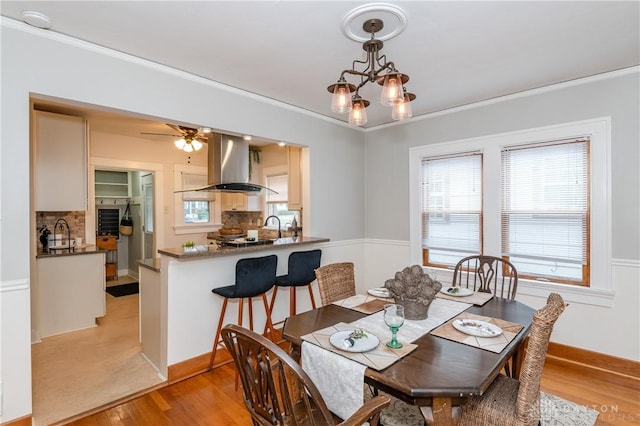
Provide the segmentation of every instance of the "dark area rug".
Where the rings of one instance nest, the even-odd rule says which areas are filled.
[[[136,283],[131,283],[119,285],[114,286],[106,287],[106,292],[115,297],[127,296],[128,295],[137,294],[139,291],[139,282],[134,282]]]

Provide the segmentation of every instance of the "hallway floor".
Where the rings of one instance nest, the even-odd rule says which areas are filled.
[[[98,408],[104,409],[107,404],[154,387],[163,383],[162,379],[141,354],[141,346],[139,342],[138,294],[116,298],[105,292],[107,315],[97,320],[98,326],[78,331],[45,338],[41,342],[32,345],[32,368],[33,410],[34,426],[42,426],[56,424],[63,424],[82,413],[86,413]],[[118,280],[107,282],[107,286],[137,281],[128,277],[122,277]]]

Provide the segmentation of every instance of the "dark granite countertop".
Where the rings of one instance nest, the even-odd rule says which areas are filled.
[[[191,248],[185,248],[181,247],[177,248],[159,249],[160,254],[179,259],[186,259],[221,256],[241,254],[242,253],[267,252],[277,248],[315,244],[331,241],[327,238],[301,236],[303,237],[292,237],[276,239],[267,244],[248,243],[242,247],[219,246],[217,244],[201,245],[195,246]]]
[[[158,258],[148,258],[146,259],[138,260],[138,265],[147,269],[149,269],[156,272],[160,272],[160,259]]]
[[[44,252],[40,246],[37,253],[36,258],[48,258],[66,256],[84,255],[101,253],[105,253],[108,251],[97,248],[95,245],[85,245],[78,248],[67,249],[49,250],[48,252]]]

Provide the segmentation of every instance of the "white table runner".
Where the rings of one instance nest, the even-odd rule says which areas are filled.
[[[408,342],[412,342],[464,311],[472,305],[462,302],[436,298],[433,301],[429,309],[427,319],[421,320],[406,320],[397,335],[398,339],[401,343]],[[383,316],[384,312],[379,312],[372,315],[367,316],[351,323],[356,328],[362,328],[373,333],[380,338],[381,341],[386,341],[385,337],[390,338],[391,332],[384,322]]]
[[[302,345],[301,361],[303,369],[310,377],[322,395],[329,409],[343,419],[347,418],[355,412],[364,403],[363,396],[364,373],[367,366],[314,344],[304,341]],[[418,321],[406,320],[398,334],[398,340],[403,343],[412,342],[468,308],[470,304],[442,299],[435,299],[429,309],[428,319]],[[383,319],[383,311],[364,317],[350,324],[354,328],[362,328],[378,337],[383,345],[390,337],[390,332]]]
[[[304,341],[302,345],[301,357],[303,370],[307,373],[321,394],[330,411],[344,419],[349,417],[363,405],[364,395],[363,385],[366,366],[348,359],[314,344]]]

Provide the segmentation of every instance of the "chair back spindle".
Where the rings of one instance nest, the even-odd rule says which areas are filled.
[[[491,293],[498,297],[514,300],[516,295],[517,289],[518,275],[515,266],[508,260],[492,256],[479,255],[462,258],[455,266],[452,285],[469,288],[479,292]]]
[[[273,426],[324,425],[360,426],[367,421],[373,426],[377,426],[381,410],[389,404],[390,399],[386,396],[379,396],[368,401],[348,419],[341,421],[330,412],[320,393],[306,373],[302,369],[282,348],[255,332],[234,324],[228,324],[222,330],[222,337],[226,346],[231,354],[240,376],[243,389],[243,399],[255,425]]]

